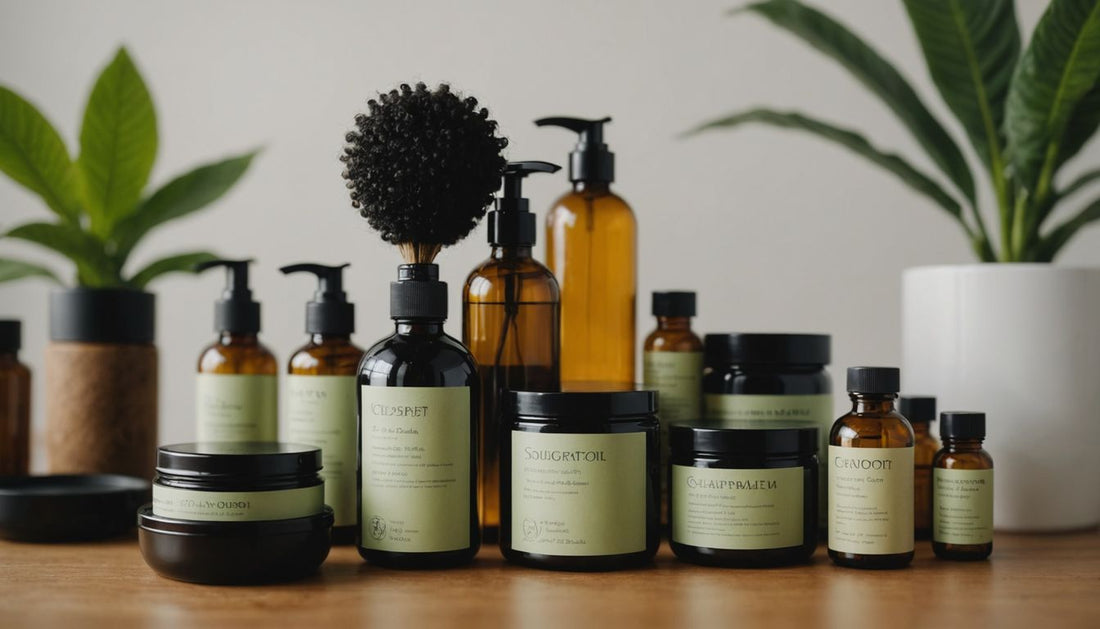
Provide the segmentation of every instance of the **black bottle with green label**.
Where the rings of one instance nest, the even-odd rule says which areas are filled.
[[[460,342],[444,333],[443,325],[447,315],[447,285],[439,280],[437,264],[404,264],[399,267],[399,281],[391,283],[390,308],[396,332],[368,349],[360,365],[358,379],[358,462],[359,512],[357,542],[359,553],[371,563],[397,568],[437,568],[461,565],[472,560],[480,546],[477,506],[477,445],[478,373],[474,358]]]

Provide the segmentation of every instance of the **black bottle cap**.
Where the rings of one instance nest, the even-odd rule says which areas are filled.
[[[549,392],[523,391],[508,391],[505,396],[505,407],[510,415],[549,418],[592,418],[625,417],[654,414],[656,410],[656,391],[635,389],[630,385],[620,385],[612,383],[573,382],[563,384],[561,391]]]
[[[438,264],[403,264],[398,267],[398,281],[390,283],[390,315],[392,319],[412,319],[445,320],[448,314],[447,285],[438,279],[439,273]]]
[[[129,289],[107,288],[73,288],[52,291],[49,298],[49,333],[51,341],[122,344],[149,344],[154,342],[155,328],[155,296],[151,293]]]
[[[829,364],[831,357],[831,336],[823,334],[749,333],[734,333],[730,334],[707,334],[704,340],[705,350],[705,362],[709,365],[734,364]]]
[[[945,411],[940,414],[940,437],[946,439],[984,439],[986,435],[986,413],[965,411]]]
[[[17,320],[0,320],[0,352],[7,353],[13,353],[18,352],[21,348],[21,321]]]
[[[305,331],[310,334],[350,335],[354,330],[354,305],[347,301],[347,296],[343,288],[343,269],[351,265],[346,263],[338,266],[330,266],[308,263],[302,263],[281,267],[280,271],[285,274],[300,272],[307,272],[316,275],[318,283],[313,299],[306,304],[306,322]]]
[[[696,293],[691,291],[661,291],[652,293],[652,304],[651,308],[653,316],[666,317],[694,317],[696,313]]]
[[[803,423],[770,421],[733,421],[699,424],[672,424],[669,429],[670,448],[673,453],[684,453],[701,452],[717,454],[754,455],[770,455],[813,454],[817,452],[819,430],[816,425]]]
[[[161,446],[157,449],[157,473],[181,476],[189,476],[213,481],[220,477],[266,477],[317,473],[322,467],[322,457],[320,448],[306,445],[276,442],[209,442],[205,443],[186,443]]]
[[[210,268],[220,266],[226,268],[226,285],[221,298],[215,303],[215,331],[243,334],[253,334],[260,331],[260,304],[252,299],[252,295],[249,285],[249,266],[251,259],[243,260],[213,260],[196,265],[196,271],[200,272]]]
[[[518,246],[530,246],[536,242],[536,216],[529,211],[529,202],[522,194],[522,181],[529,174],[539,172],[555,173],[561,167],[548,162],[536,161],[508,162],[504,170],[501,196],[495,200],[496,210],[488,213],[488,241],[491,245]]]
[[[911,422],[929,423],[936,420],[936,398],[932,396],[901,396],[899,399],[898,408],[899,412]]]
[[[603,125],[611,121],[610,117],[593,120],[569,117],[547,117],[535,121],[536,126],[556,126],[569,129],[579,134],[578,143],[570,154],[569,175],[570,181],[599,182],[614,182],[614,155],[603,141]]]
[[[847,392],[878,394],[897,393],[900,389],[900,369],[893,367],[875,367],[860,366],[847,368]]]

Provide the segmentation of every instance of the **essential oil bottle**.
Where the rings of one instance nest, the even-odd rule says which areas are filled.
[[[936,438],[931,434],[930,425],[936,418],[936,398],[929,396],[900,396],[898,405],[899,412],[909,420],[914,432],[915,441],[914,450],[914,533],[916,539],[927,539],[931,536],[932,520],[932,464],[940,445]]]
[[[935,455],[933,466],[933,521],[932,548],[938,558],[955,560],[980,560],[988,558],[993,548],[993,462],[991,456],[981,447],[986,433],[985,413],[952,411],[940,415],[940,434],[945,446]]]
[[[360,555],[372,563],[392,568],[443,568],[469,563],[480,547],[477,507],[477,449],[478,371],[472,354],[458,341],[444,333],[443,326],[447,316],[447,289],[435,264],[401,264],[397,282],[391,283],[390,311],[397,330],[368,350],[361,363],[358,378],[359,453],[358,458],[359,512],[357,544]]]
[[[21,347],[22,333],[21,322],[17,320],[0,320],[0,476],[20,476],[29,474],[30,395],[31,373],[27,366],[19,361],[18,352]]]
[[[899,568],[907,566],[914,556],[914,527],[913,523],[914,491],[914,434],[909,422],[894,408],[900,381],[900,369],[889,367],[850,367],[847,372],[847,387],[853,408],[835,421],[830,433],[828,452],[828,556],[839,566],[872,569]]]

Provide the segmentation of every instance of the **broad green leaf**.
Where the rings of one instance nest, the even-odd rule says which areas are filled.
[[[1040,201],[1048,194],[1056,167],[1065,156],[1063,144],[1083,145],[1082,134],[1089,135],[1095,130],[1096,112],[1084,112],[1084,126],[1075,129],[1070,125],[1084,97],[1094,91],[1100,78],[1100,0],[1052,0],[1037,26],[1012,79],[1006,107],[1006,129],[1010,154],[1015,168],[1017,181],[1032,193],[1031,197]]]
[[[180,272],[194,273],[197,264],[217,259],[214,254],[207,252],[193,252],[166,257],[155,261],[138,271],[127,283],[131,288],[144,289],[150,281],[167,273]]]
[[[103,243],[96,237],[72,225],[49,223],[30,223],[15,228],[6,233],[5,236],[31,242],[50,249],[70,259],[77,267],[79,284],[94,287],[114,286],[120,283],[118,276],[105,252]]]
[[[80,208],[75,167],[59,134],[46,118],[30,103],[11,90],[0,85],[0,170],[17,182],[39,195],[54,212],[68,222],[76,224],[79,220]]]
[[[140,74],[123,47],[101,74],[92,91],[85,112],[80,136],[81,152],[77,162],[80,171],[93,233],[102,237],[108,234],[113,223],[134,209],[147,182],[154,162],[157,146],[156,117],[151,97]]]
[[[929,198],[965,225],[959,203],[949,195],[934,181],[913,167],[899,156],[883,152],[875,148],[862,136],[852,131],[810,118],[795,112],[780,112],[764,109],[754,109],[737,113],[707,123],[689,132],[694,133],[708,130],[734,127],[747,123],[761,123],[805,131],[839,144],[892,173],[911,188]]]
[[[0,258],[0,283],[30,277],[43,277],[51,280],[61,285],[59,278],[55,275],[53,271],[43,266],[18,260],[7,258]]]
[[[975,201],[975,189],[972,174],[958,146],[942,126],[928,110],[909,83],[893,66],[853,32],[827,15],[793,0],[768,0],[749,5],[734,12],[750,11],[761,15],[800,38],[839,63],[889,107],[945,175],[950,179],[973,205]]]
[[[257,152],[252,152],[199,167],[169,182],[143,201],[135,212],[118,223],[115,228],[113,238],[117,244],[117,257],[123,262],[141,238],[153,228],[166,222],[189,214],[220,198],[243,176]]]
[[[944,100],[962,124],[974,148],[985,164],[1001,176],[1004,141],[1002,133],[1006,96],[1020,52],[1020,34],[1012,0],[905,0],[905,5],[914,28],[932,78]]]
[[[1100,125],[1100,81],[1097,81],[1091,90],[1082,97],[1069,121],[1060,144],[1059,153],[1054,166],[1055,170],[1078,153],[1083,146],[1093,137]]]
[[[1050,262],[1069,241],[1082,229],[1090,223],[1100,220],[1100,198],[1097,198],[1087,205],[1077,214],[1052,230],[1042,240],[1039,247],[1037,261],[1042,262]]]

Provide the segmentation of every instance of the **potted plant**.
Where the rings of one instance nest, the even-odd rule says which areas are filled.
[[[57,131],[31,103],[0,84],[0,171],[39,196],[53,215],[52,220],[4,227],[3,237],[33,243],[66,257],[75,267],[72,282],[64,282],[51,267],[0,256],[0,282],[38,276],[68,287],[53,291],[50,296],[50,343],[46,352],[46,403],[49,467],[55,473],[111,472],[148,477],[154,472],[157,426],[157,355],[154,343],[154,296],[145,290],[150,282],[167,273],[192,270],[197,263],[216,257],[205,251],[178,252],[134,270],[130,255],[152,229],[204,207],[226,193],[246,171],[255,154],[251,152],[196,168],[151,191],[146,190],[158,143],[155,109],[148,89],[126,50],[122,47],[98,77],[84,111],[78,158],[73,159]]]
[[[991,423],[987,443],[998,464],[995,509],[995,526],[1012,530],[1060,530],[1096,526],[1100,521],[1100,459],[1092,450],[1100,440],[1100,422],[1095,421],[1100,392],[1100,270],[1064,268],[1049,264],[1078,231],[1100,218],[1100,196],[1080,203],[1084,192],[1100,183],[1100,168],[1067,181],[1057,175],[1095,133],[1100,122],[1100,0],[1052,0],[1024,48],[1012,0],[903,0],[934,85],[964,130],[996,203],[988,215],[979,204],[974,174],[959,145],[895,67],[858,36],[828,15],[794,0],[766,0],[733,11],[761,15],[839,63],[891,110],[935,165],[937,173],[924,172],[900,156],[879,149],[858,132],[799,113],[762,108],[743,110],[701,125],[694,132],[733,128],[746,123],[762,123],[804,131],[841,145],[891,173],[959,224],[979,261],[986,264],[911,269],[903,276],[903,374],[906,390],[938,394],[942,405],[987,410]],[[1068,218],[1056,219],[1055,208],[1070,207]]]

